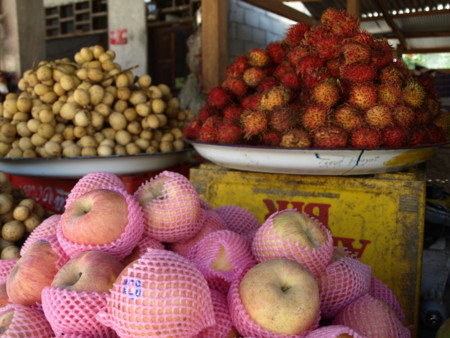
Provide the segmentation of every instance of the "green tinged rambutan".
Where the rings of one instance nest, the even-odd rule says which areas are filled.
[[[312,131],[317,129],[323,126],[327,123],[328,117],[328,109],[327,107],[315,104],[310,104],[305,108],[300,117],[300,124],[304,129],[308,131]]]
[[[314,147],[321,148],[330,148],[335,149],[344,148],[347,146],[348,138],[348,134],[346,131],[339,127],[331,125],[327,125],[318,129],[313,132],[313,143]]]
[[[411,108],[404,105],[399,105],[393,108],[393,116],[396,124],[400,125],[404,129],[408,128],[414,123],[416,119],[416,115],[415,111]]]
[[[377,91],[378,99],[379,103],[385,104],[392,107],[397,105],[401,103],[402,101],[402,92],[401,88],[397,85],[390,83],[382,83],[377,87]]]
[[[251,50],[250,50],[247,55],[249,65],[255,67],[261,67],[261,68],[270,66],[271,60],[271,59],[269,54],[267,50],[260,48],[255,48]]]
[[[376,105],[372,106],[365,111],[364,118],[368,125],[374,128],[378,129],[382,129],[387,127],[393,124],[393,114],[391,110],[387,105],[381,104]]]
[[[406,104],[414,108],[419,108],[423,103],[425,99],[426,95],[426,93],[423,86],[417,81],[413,79],[410,79],[403,88],[402,93],[403,91],[403,99]]]
[[[257,87],[265,77],[267,72],[263,69],[259,67],[251,67],[246,69],[242,77],[246,85],[253,88]]]
[[[342,61],[342,64],[346,65],[359,64],[369,64],[371,60],[371,49],[366,45],[356,42],[347,42],[341,46],[339,54]]]
[[[379,70],[378,81],[381,83],[387,83],[396,85],[401,87],[403,84],[404,77],[402,73],[399,68],[392,64],[391,64]]]
[[[241,116],[240,122],[241,126],[244,136],[244,138],[249,139],[254,136],[261,134],[267,130],[269,121],[268,115],[265,111],[261,110],[245,110]]]
[[[374,105],[377,101],[377,91],[374,85],[370,83],[364,83],[360,84],[356,84],[350,87],[349,94],[348,102],[358,108],[364,110]]]
[[[363,125],[363,118],[361,112],[357,109],[347,104],[343,104],[336,109],[333,114],[333,118],[334,124],[340,127],[349,132]]]
[[[295,128],[284,132],[281,139],[280,146],[287,148],[307,148],[311,146],[311,140],[309,134],[304,130],[299,128]]]
[[[331,107],[337,104],[339,100],[340,96],[340,90],[336,81],[330,80],[326,80],[321,82],[312,88],[311,93],[311,99],[316,103],[323,106],[327,107]]]
[[[259,109],[269,111],[273,110],[275,107],[282,106],[288,104],[291,98],[291,93],[289,89],[283,86],[275,86],[264,92],[262,94],[259,106]]]

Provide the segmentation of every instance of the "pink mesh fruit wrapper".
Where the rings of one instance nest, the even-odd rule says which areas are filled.
[[[6,282],[6,280],[10,272],[15,265],[19,259],[20,258],[13,258],[9,259],[0,259],[0,283],[2,283]]]
[[[372,271],[371,267],[354,258],[346,257],[342,257],[328,265],[323,273],[318,277],[318,283],[320,292],[321,314],[323,318],[332,318],[345,306],[355,299],[369,292]]]
[[[88,337],[117,337],[114,330],[101,324],[96,318],[97,313],[106,307],[106,297],[107,293],[85,292],[70,291],[49,286],[43,289],[42,294],[42,309],[55,334],[63,336],[70,335],[74,335]]]
[[[207,201],[201,197],[200,198],[200,207],[205,210],[213,210],[213,208],[208,201]]]
[[[224,220],[213,210],[207,210],[201,209],[201,215],[198,220],[201,224],[199,231],[192,237],[188,239],[178,242],[170,243],[169,247],[173,251],[185,257],[187,257],[190,249],[203,238],[210,233],[219,230],[224,230],[228,228]]]
[[[157,336],[188,337],[193,336],[208,327],[215,325],[214,311],[210,292],[207,282],[199,270],[188,259],[168,250],[153,249],[146,252],[137,260],[128,265],[117,278],[107,298],[107,307],[97,315],[98,320],[105,325],[114,329],[120,337],[134,337],[141,336],[150,337]]]
[[[340,311],[334,318],[332,323],[335,325],[343,325],[351,327],[362,335],[364,336],[377,337],[386,337],[411,338],[411,332],[403,325],[389,306],[383,302],[367,294],[365,294],[349,304]]]
[[[108,172],[92,172],[94,173],[89,173],[80,178],[75,184],[69,193],[66,200],[65,205],[65,209],[67,209],[68,205],[74,200],[85,193],[91,190],[103,188],[112,188],[110,187],[126,190],[126,187],[122,180],[116,175],[112,173]]]
[[[307,338],[336,338],[340,336],[345,334],[353,338],[365,338],[365,336],[360,335],[360,334],[350,327],[342,325],[330,325],[328,326],[320,327],[310,332],[306,337]]]
[[[6,331],[1,335],[7,337],[23,337],[44,338],[53,337],[54,335],[52,329],[43,312],[20,304],[9,304],[0,309],[0,316],[12,310],[14,311],[11,323]]]
[[[72,257],[80,252],[91,250],[95,250],[104,251],[121,260],[132,252],[133,249],[142,236],[144,231],[143,211],[139,204],[133,195],[127,193],[125,190],[111,187],[108,189],[121,193],[124,197],[128,205],[128,222],[122,235],[116,241],[102,245],[88,245],[72,242],[65,237],[62,231],[61,222],[58,223],[57,228],[57,237],[62,247],[69,257]]]
[[[398,298],[391,288],[379,279],[374,276],[371,276],[371,283],[369,293],[373,297],[382,301],[391,307],[397,315],[401,323],[405,323],[405,314],[401,306],[400,302]]]
[[[273,218],[285,212],[297,212],[297,209],[286,209],[281,211],[273,213],[263,224],[258,230],[255,235],[252,244],[253,253],[259,263],[272,258],[283,257],[292,259],[305,266],[316,278],[323,272],[330,261],[333,253],[333,239],[330,230],[317,220],[309,215],[302,214],[315,222],[325,235],[327,239],[325,243],[315,248],[308,247],[296,241],[285,238],[277,232],[273,226]]]
[[[261,222],[248,210],[236,205],[226,205],[215,208],[215,210],[225,221],[229,229],[239,234],[243,235],[252,240],[256,232],[259,228],[261,226]]]
[[[134,195],[140,202],[144,212],[145,234],[162,242],[177,242],[185,240],[195,235],[199,230],[201,225],[198,221],[201,213],[200,198],[192,184],[186,177],[178,173],[167,171],[163,172],[143,183],[136,191]],[[150,200],[146,196],[154,196]]]
[[[189,252],[187,258],[194,263],[203,274],[211,288],[226,293],[232,281],[239,277],[244,269],[248,266],[252,266],[257,263],[252,254],[250,243],[247,238],[229,230],[219,230],[209,234],[199,241]],[[216,259],[221,255],[222,263],[218,263]],[[223,260],[227,260],[225,266]]]
[[[311,328],[298,335],[281,335],[267,330],[262,327],[253,320],[252,319],[247,312],[241,300],[239,292],[239,286],[241,278],[237,278],[231,284],[227,296],[227,300],[232,321],[239,334],[244,337],[261,338],[277,338],[284,337],[301,338],[306,337],[309,332],[319,327],[320,313]],[[241,277],[243,276],[250,267],[249,267],[242,273]]]
[[[234,328],[228,306],[227,299],[226,295],[219,291],[211,289],[211,295],[215,318],[216,324],[210,327],[205,329],[198,334],[195,338],[218,338],[229,337],[229,334]]]
[[[20,255],[23,256],[23,255],[31,244],[38,240],[42,239],[50,235],[56,235],[56,229],[62,214],[55,214],[50,216],[45,219],[30,233],[20,249]]]
[[[125,266],[132,262],[133,260],[137,259],[148,250],[151,249],[165,249],[165,247],[163,243],[144,234],[137,244],[136,245],[130,254],[124,258],[122,262]]]

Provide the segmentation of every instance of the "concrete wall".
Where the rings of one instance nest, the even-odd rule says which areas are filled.
[[[230,63],[237,55],[245,54],[250,50],[254,48],[264,48],[271,42],[281,40],[284,36],[288,28],[293,22],[275,14],[266,11],[240,0],[229,0],[229,21],[228,44],[228,51]]]

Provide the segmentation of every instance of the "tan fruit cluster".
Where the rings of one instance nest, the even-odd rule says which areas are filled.
[[[4,173],[0,172],[0,223],[1,229],[0,236],[0,258],[5,259],[18,258],[21,244],[26,238],[41,222],[45,217],[45,209],[33,199],[26,196],[22,189],[14,188],[11,182]]]
[[[9,93],[0,107],[0,157],[41,157],[45,158],[58,157],[131,155],[142,153],[168,152],[182,149],[186,146],[182,140],[182,129],[191,112],[181,110],[178,98],[173,96],[169,87],[164,84],[153,84],[150,75],[133,76],[132,69],[123,69],[115,60],[115,53],[111,50],[106,50],[101,46],[82,47],[74,56],[74,62],[67,58],[50,61],[41,61],[35,68],[25,71],[18,83],[19,93]]]

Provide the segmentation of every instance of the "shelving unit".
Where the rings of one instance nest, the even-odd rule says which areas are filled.
[[[46,38],[47,40],[52,39],[63,38],[75,36],[103,33],[107,32],[107,0],[89,0],[80,2],[45,8],[45,16]]]

